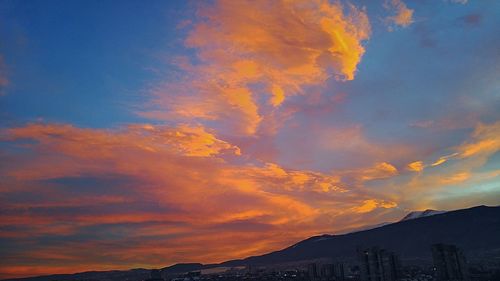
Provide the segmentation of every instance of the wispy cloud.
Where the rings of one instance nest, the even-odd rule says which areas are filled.
[[[414,10],[407,7],[405,3],[401,0],[385,0],[384,7],[394,15],[392,15],[387,17],[386,19],[390,25],[389,28],[392,29],[391,25],[394,25],[404,27],[408,26],[413,23],[413,14]]]
[[[326,174],[312,171],[288,169],[272,163],[263,163],[257,160],[241,161],[249,156],[235,146],[219,138],[202,127],[171,127],[137,124],[114,130],[96,129],[85,129],[63,124],[31,124],[2,131],[2,141],[25,152],[20,153],[15,149],[5,151],[13,161],[3,169],[1,176],[5,181],[0,190],[7,203],[2,206],[1,226],[13,230],[3,232],[3,239],[27,239],[39,241],[48,235],[54,237],[80,237],[76,247],[94,247],[96,242],[111,243],[108,253],[115,253],[109,264],[137,262],[135,253],[140,253],[150,264],[157,260],[158,265],[182,260],[212,262],[253,254],[283,246],[318,232],[331,230],[331,226],[324,221],[335,221],[335,228],[352,227],[348,213],[369,213],[379,209],[395,208],[396,203],[357,188],[351,188],[341,180],[342,175]],[[85,264],[84,251],[67,252],[65,243],[50,248],[28,248],[16,249],[41,261],[45,254],[61,254],[52,258],[60,264],[69,264],[73,259]],[[370,169],[349,173],[359,175],[363,182],[395,175],[395,169],[391,164],[381,163]],[[104,232],[110,228],[117,237],[96,236],[87,231],[91,228]],[[123,248],[123,243],[132,244],[138,239],[145,245],[138,247]],[[24,238],[13,235],[23,227],[30,235]],[[194,233],[217,231],[220,235],[207,235],[202,239]],[[24,266],[22,262],[12,260],[7,252],[8,266],[15,264]],[[199,256],[199,242],[204,245],[207,256]],[[168,249],[159,254],[155,250],[160,244]],[[102,259],[95,252],[92,260]],[[256,225],[249,230],[247,224]],[[107,268],[105,264],[97,268]]]
[[[183,56],[172,58],[175,70],[168,66],[169,75],[161,76],[149,84],[147,100],[133,107],[149,121],[137,121],[135,116],[118,127],[86,128],[75,123],[17,123],[0,129],[0,238],[4,246],[0,274],[19,275],[137,267],[163,266],[177,262],[217,262],[277,250],[315,234],[331,232],[399,219],[408,209],[463,207],[467,204],[495,201],[500,173],[493,163],[500,148],[500,127],[495,109],[497,66],[476,64],[486,58],[493,63],[497,59],[496,41],[478,32],[468,41],[478,45],[467,45],[465,49],[447,47],[459,45],[462,36],[446,37],[464,24],[457,24],[456,15],[427,21],[422,33],[432,30],[436,48],[421,50],[418,46],[418,33],[406,32],[398,40],[395,32],[373,39],[367,9],[340,1],[229,1],[227,0],[199,4],[196,17],[178,23],[176,31],[182,32]],[[385,15],[369,14],[376,34],[414,23],[419,8],[424,4],[409,8],[402,0],[376,4]],[[461,21],[486,25],[486,13],[459,13],[472,16]],[[454,55],[467,63],[466,72],[450,63]],[[466,50],[467,54],[481,45],[485,53],[475,58],[459,52]],[[10,83],[0,70],[0,88]],[[366,57],[372,44],[374,57]],[[406,75],[408,68],[419,75]],[[388,16],[382,21],[372,21],[381,16]],[[490,41],[472,40],[472,38],[488,38]],[[449,51],[436,55],[441,47]]]
[[[308,3],[289,1],[218,1],[213,5],[203,5],[199,11],[199,18],[185,41],[187,46],[194,49],[197,54],[197,60],[182,59],[179,65],[185,78],[179,82],[169,81],[154,91],[156,114],[151,112],[144,114],[159,117],[158,110],[171,112],[170,116],[193,119],[202,119],[216,120],[231,127],[233,133],[252,135],[257,132],[261,123],[280,107],[287,97],[297,95],[305,95],[304,87],[320,85],[331,77],[341,80],[354,80],[357,66],[365,51],[362,43],[370,37],[370,25],[365,11],[352,5],[344,7],[339,2],[331,3],[327,1],[316,0]],[[267,102],[259,101],[267,98]]]

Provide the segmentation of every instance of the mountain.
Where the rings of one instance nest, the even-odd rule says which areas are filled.
[[[213,266],[209,265],[204,265],[200,263],[180,263],[168,267],[162,268],[162,271],[173,274],[200,270],[204,268],[210,268]]]
[[[230,267],[246,265],[266,265],[324,258],[333,258],[349,262],[356,260],[356,252],[358,247],[378,246],[396,252],[405,261],[419,260],[430,261],[431,257],[430,246],[435,243],[445,243],[454,244],[461,248],[469,260],[482,259],[500,259],[500,206],[493,207],[479,206],[472,208],[446,212],[427,216],[418,215],[412,219],[404,219],[398,222],[372,229],[339,235],[322,235],[309,238],[284,249],[259,256],[254,256],[239,260],[233,260],[217,264],[206,265],[198,264],[179,264],[162,269],[169,272],[181,272],[218,267]],[[27,281],[70,280],[96,280],[142,280],[137,278],[145,275],[149,272],[143,268],[127,271],[89,272],[84,273],[46,276],[17,279]]]
[[[409,220],[419,218],[436,215],[446,213],[446,211],[441,211],[429,209],[428,209],[424,211],[415,211],[411,212],[405,216],[405,217],[400,220],[401,221]]]
[[[500,258],[500,210],[500,206],[495,207],[479,206],[471,208],[453,211],[398,222],[373,229],[340,235],[324,235],[309,238],[282,250],[259,256],[255,256],[240,260],[229,261],[221,264],[226,266],[267,264],[280,263],[329,257],[345,260],[356,260],[356,248],[361,247],[379,246],[398,253],[403,260],[431,260],[430,246],[435,243],[445,243],[454,244],[461,248],[469,259],[492,258],[490,257]]]
[[[409,213],[404,217],[399,221],[402,221],[425,217],[444,213],[447,211],[443,211],[428,209],[424,211],[413,211]],[[335,234],[345,234],[357,232],[367,230],[378,228],[387,225],[394,223],[395,222],[384,222],[372,225],[367,225],[355,228],[353,228],[342,230]]]
[[[352,228],[345,229],[340,231],[336,233],[336,235],[347,234],[362,231],[378,228],[389,224],[391,224],[394,222],[382,222],[382,223],[371,225],[365,225],[360,227]]]
[[[150,277],[150,270],[146,269],[138,268],[139,269],[134,269],[122,271],[117,270],[103,271],[90,271],[78,273],[70,274],[58,274],[24,278],[8,279],[4,279],[3,281],[15,280],[18,281],[66,281],[107,281],[138,280],[144,280]]]

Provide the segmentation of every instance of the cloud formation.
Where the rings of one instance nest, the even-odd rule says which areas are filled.
[[[481,123],[477,125],[472,135],[473,141],[465,143],[456,148],[459,154],[459,157],[464,158],[475,156],[479,156],[488,157],[494,154],[500,150],[500,138],[498,137],[500,134],[500,122],[489,124],[483,124]]]
[[[89,124],[89,117],[74,117],[59,107],[69,100],[37,104],[55,89],[68,89],[105,91],[95,80],[71,82],[71,73],[80,74],[84,69],[77,63],[62,84],[50,80],[69,65],[57,51],[39,61],[61,59],[54,71],[37,77],[30,71],[33,54],[20,61],[11,81],[23,80],[22,72],[27,70],[30,83],[18,88],[17,100],[7,96],[9,127],[0,128],[0,241],[2,245],[0,277],[75,271],[164,266],[179,262],[216,262],[278,250],[311,235],[339,232],[381,222],[398,220],[412,209],[452,209],[481,204],[498,204],[500,171],[497,167],[500,129],[497,110],[497,41],[491,32],[495,19],[488,10],[445,12],[436,17],[435,5],[418,4],[414,6],[437,42],[432,49],[421,50],[415,31],[380,35],[387,27],[408,26],[414,21],[414,11],[398,0],[375,4],[389,19],[378,21],[377,9],[354,6],[345,1],[215,1],[199,4],[196,17],[179,23],[177,32],[184,32],[181,44],[187,49],[179,50],[167,74],[150,83],[148,101],[132,107],[148,118],[115,120],[111,109],[108,118],[123,125],[104,129],[110,120],[95,118],[99,128],[82,127],[65,123],[23,123],[46,111],[46,119]],[[86,112],[95,105],[95,96],[90,95],[67,108],[73,113],[73,108]],[[466,34],[457,20],[485,27]],[[162,22],[144,34],[157,38]],[[368,10],[377,36],[371,38]],[[0,88],[8,83],[4,76],[0,76]],[[92,46],[84,45],[86,60]],[[368,38],[372,49],[365,54]],[[132,58],[139,66],[143,59]],[[452,8],[465,9],[461,4]]]
[[[2,184],[0,188],[3,203],[0,217],[3,239],[22,246],[5,250],[1,272],[29,270],[31,262],[17,258],[20,252],[37,262],[53,260],[54,264],[72,266],[85,264],[102,269],[133,263],[163,266],[169,262],[190,261],[214,262],[255,254],[285,246],[307,236],[331,230],[332,222],[338,229],[356,226],[347,218],[353,213],[372,213],[371,219],[375,221],[377,216],[376,210],[397,207],[396,203],[361,189],[348,187],[342,180],[342,175],[328,174],[304,170],[287,169],[276,164],[241,160],[247,156],[235,146],[222,140],[202,127],[173,127],[136,124],[113,130],[99,129],[85,129],[63,124],[31,124],[2,131],[2,141],[12,147],[2,153],[12,161],[1,170]],[[386,163],[379,163],[373,168],[360,172],[364,182],[394,174],[394,167]],[[88,253],[87,249],[97,247],[105,250],[107,262],[97,266],[94,262],[105,259],[98,253]],[[47,272],[57,271],[59,267],[47,265]],[[48,237],[62,242],[42,243]],[[200,255],[199,250],[202,244],[206,254]],[[17,235],[22,228],[25,235]]]
[[[456,152],[447,155],[441,156],[436,160],[427,164],[422,161],[417,161],[409,163],[407,167],[408,170],[416,172],[420,172],[425,169],[442,165],[451,160],[472,158],[480,160],[483,164],[488,158],[492,156],[500,150],[500,141],[497,136],[500,135],[500,122],[494,122],[496,123],[486,124],[481,123],[477,124],[472,134],[470,139],[462,144],[451,149]],[[458,173],[462,176],[457,177],[463,179],[469,178],[464,176],[464,173]],[[454,175],[453,178],[457,178]]]
[[[290,96],[307,94],[304,88],[322,84],[331,77],[341,80],[353,80],[357,66],[365,51],[362,43],[370,37],[370,25],[365,11],[350,5],[343,7],[340,2],[317,0],[309,2],[291,1],[229,1],[221,0],[212,5],[202,6],[199,11],[199,19],[185,41],[187,47],[195,49],[197,56],[197,61],[181,59],[178,64],[182,71],[184,78],[181,82],[169,82],[155,90],[155,105],[162,111],[170,111],[171,115],[197,119],[218,120],[229,125],[237,134],[252,135],[256,133],[261,123]],[[149,112],[149,116],[159,116]],[[264,98],[268,102],[261,102]]]
[[[462,144],[447,148],[451,153],[437,158],[433,157],[427,160],[414,161],[408,164],[406,168],[411,173],[397,178],[391,178],[384,183],[388,191],[393,192],[402,187],[404,192],[399,194],[399,198],[391,198],[400,204],[406,205],[411,201],[415,209],[429,208],[441,204],[451,204],[447,201],[459,200],[472,200],[467,198],[470,194],[479,192],[478,187],[499,176],[499,170],[494,167],[487,167],[487,163],[500,151],[500,145],[497,137],[500,133],[500,122],[486,124],[482,123],[477,124],[473,132]],[[454,195],[445,195],[450,193]]]
[[[393,15],[386,18],[386,19],[390,24],[403,27],[406,27],[413,23],[413,14],[414,10],[408,8],[405,3],[401,0],[387,0],[384,5],[386,9],[390,11]]]

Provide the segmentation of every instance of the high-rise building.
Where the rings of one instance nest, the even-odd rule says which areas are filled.
[[[336,263],[334,267],[334,276],[335,280],[339,281],[343,281],[345,280],[345,276],[344,265],[343,263]]]
[[[322,280],[328,280],[343,281],[344,279],[344,268],[342,263],[337,263],[333,264],[322,264],[320,272],[320,276]]]
[[[308,267],[308,275],[310,280],[316,280],[320,277],[319,276],[317,268],[317,264],[315,263],[309,263],[307,269]]]
[[[440,244],[433,244],[432,247],[432,255],[433,257],[437,280],[442,281],[465,281],[469,280],[469,276],[466,261],[464,256],[462,252],[459,248],[454,245]]]
[[[377,247],[373,247],[363,250],[358,250],[358,254],[360,262],[361,279],[364,281],[396,281],[400,276],[400,264],[399,259],[395,253],[381,249]]]

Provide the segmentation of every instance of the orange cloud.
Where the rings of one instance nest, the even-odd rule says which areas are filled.
[[[440,165],[448,161],[448,159],[452,158],[458,155],[458,153],[452,153],[454,154],[446,155],[441,157],[437,160],[431,164],[429,165],[433,167],[436,166]]]
[[[422,161],[416,161],[411,163],[407,165],[408,170],[416,172],[419,172],[423,170],[425,166],[424,165]]]
[[[288,190],[306,190],[323,193],[324,192],[344,192],[348,191],[344,188],[339,176],[331,175],[327,175],[320,173],[311,171],[291,170],[285,170],[277,165],[268,162],[264,168],[256,168],[252,169],[253,177],[266,180],[273,179],[280,179],[280,188]]]
[[[363,201],[362,205],[353,208],[353,211],[357,213],[367,213],[372,211],[378,208],[387,208],[385,209],[397,207],[397,204],[394,202],[389,202],[376,200],[372,199],[368,199],[368,200]]]
[[[116,145],[124,142],[128,142],[134,146],[134,148],[151,152],[166,151],[188,156],[210,156],[219,154],[225,152],[229,152],[236,155],[240,155],[241,153],[239,148],[216,138],[213,134],[206,131],[204,127],[198,126],[193,127],[185,125],[181,125],[176,128],[172,128],[163,126],[141,125],[132,125],[124,130],[113,131],[109,130],[96,130],[76,128],[70,125],[54,125],[32,124],[24,127],[9,129],[4,132],[3,138],[8,140],[23,139],[35,139],[42,144],[50,146],[52,149],[72,155],[88,158],[98,158],[105,157],[112,154],[112,150],[117,148]]]
[[[430,166],[431,167],[435,167],[441,165],[446,162],[451,158],[455,157],[459,154],[457,153],[453,153],[453,154],[442,156],[438,158],[439,159],[435,161],[430,164],[426,165],[421,161],[416,161],[409,164],[408,165],[408,170],[416,172],[420,172],[424,170],[426,168]]]
[[[233,1],[221,0],[212,5],[203,6],[199,12],[200,17],[186,39],[186,46],[196,49],[200,62],[195,64],[182,59],[178,64],[185,74],[186,80],[176,83],[169,83],[156,91],[154,105],[161,110],[169,110],[174,115],[191,118],[217,120],[228,123],[237,133],[251,135],[256,133],[260,124],[273,110],[284,102],[287,96],[302,94],[304,86],[319,85],[332,76],[340,80],[352,80],[362,56],[365,51],[362,42],[368,39],[370,34],[370,26],[365,12],[349,5],[347,14],[339,1],[333,4],[328,1],[318,0],[305,4],[298,1]],[[257,101],[263,96],[273,108],[268,108]],[[181,97],[172,98],[174,92]],[[146,113],[158,117],[158,113]]]
[[[361,169],[357,171],[354,171],[355,177],[362,181],[368,181],[376,179],[382,179],[392,177],[398,175],[398,170],[394,166],[389,163],[384,162],[381,162],[377,163],[372,167],[364,169]]]
[[[463,144],[457,148],[458,152],[460,153],[459,157],[464,158],[475,156],[488,156],[493,154],[500,150],[500,121],[495,123],[489,124],[478,124],[476,127],[472,136],[473,141]]]
[[[400,26],[404,27],[409,26],[412,22],[413,24],[413,10],[408,8],[404,2],[400,0],[387,0],[384,5],[388,10],[393,11],[394,15],[392,16],[387,17],[387,20],[391,23]]]
[[[447,149],[455,152],[440,157],[436,160],[427,165],[422,161],[413,162],[409,164],[408,170],[417,171],[426,171],[421,173],[416,177],[410,177],[406,183],[404,178],[398,178],[394,181],[389,180],[384,183],[384,187],[393,193],[398,190],[404,190],[396,200],[400,205],[407,204],[416,205],[411,208],[435,208],[439,204],[445,204],[449,207],[457,202],[446,202],[448,197],[442,195],[451,193],[458,195],[451,200],[463,200],[472,204],[481,204],[488,196],[478,198],[470,194],[478,193],[481,185],[489,185],[494,177],[499,176],[497,171],[485,166],[491,159],[491,157],[500,151],[500,144],[498,140],[500,133],[500,121],[487,124],[481,123],[477,125],[467,141],[455,147],[451,147]]]
[[[440,180],[440,184],[448,185],[449,184],[455,184],[460,183],[469,179],[471,175],[467,172],[461,172],[459,173],[454,174],[447,176],[446,176]]]
[[[63,124],[31,124],[23,127],[7,129],[0,133],[5,147],[14,146],[13,150],[4,150],[2,154],[11,159],[9,166],[2,166],[0,172],[3,182],[0,190],[4,199],[0,225],[11,230],[2,234],[3,239],[42,239],[39,237],[75,237],[76,242],[25,249],[17,249],[16,255],[33,257],[39,264],[45,264],[51,259],[71,270],[77,265],[96,266],[95,261],[103,258],[102,253],[113,253],[105,257],[108,263],[92,269],[99,269],[133,263],[151,266],[183,261],[215,262],[275,250],[319,232],[332,232],[331,227],[346,228],[352,224],[349,214],[367,211],[371,206],[367,200],[376,200],[376,208],[391,208],[396,204],[355,188],[350,188],[340,180],[342,176],[304,170],[292,170],[273,163],[262,163],[254,159],[251,164],[240,162],[247,156],[234,145],[221,139],[203,127],[182,125],[175,127],[144,124],[129,125],[115,130],[85,129]],[[371,179],[395,173],[395,168],[387,163],[379,163],[367,174]],[[24,260],[6,256],[5,265],[0,271],[8,273],[4,267],[14,264],[19,267],[30,265]],[[94,233],[100,237],[89,242],[85,238],[89,229],[97,229]],[[113,233],[114,235],[101,237],[99,233]],[[367,221],[376,221],[377,217],[366,217]],[[103,252],[88,251],[99,247]],[[18,200],[21,193],[30,195]]]
[[[397,175],[398,173],[397,169],[392,165],[390,163],[382,162],[381,163],[377,163],[374,167],[365,171],[364,172],[362,178],[364,180],[368,180],[384,178],[391,177]]]
[[[95,267],[95,261],[103,258],[101,254],[87,251],[97,247],[112,255],[106,257],[108,263],[93,269],[101,269],[139,263],[148,266],[162,266],[171,262],[188,261],[215,262],[275,250],[314,234],[339,230],[381,221],[383,214],[395,211],[398,206],[410,207],[413,201],[421,207],[432,207],[435,193],[450,187],[459,188],[463,182],[476,179],[473,169],[481,164],[474,160],[493,154],[496,148],[482,143],[495,139],[499,124],[479,124],[469,140],[455,149],[457,153],[439,157],[443,159],[455,158],[449,165],[441,165],[404,183],[404,174],[392,181],[399,173],[398,169],[388,162],[380,161],[366,168],[328,173],[287,168],[275,163],[267,163],[252,159],[237,147],[201,126],[180,125],[175,127],[145,124],[130,125],[115,130],[85,129],[63,124],[34,124],[2,131],[1,136],[4,143],[2,154],[9,158],[9,166],[1,166],[0,175],[3,180],[1,190],[4,202],[0,226],[9,230],[2,233],[2,239],[38,239],[42,237],[74,236],[77,242],[33,249],[18,249],[17,255],[34,257],[38,264],[46,264],[48,259],[67,265],[67,269],[85,265]],[[101,237],[93,242],[82,242],[87,229],[97,229],[96,233],[112,233],[119,237],[119,241],[111,240],[114,236]],[[29,266],[23,259],[14,260],[7,255],[6,265]],[[421,160],[409,164],[408,168],[417,171],[425,166]],[[373,180],[384,180],[382,187],[363,188]],[[9,193],[18,198],[20,193],[28,195],[25,201],[9,200]],[[490,178],[499,175],[497,171],[484,177]],[[4,148],[14,145],[16,149],[10,150]],[[355,213],[359,219],[352,220]],[[94,178],[103,181],[95,183]]]
[[[441,165],[445,163],[450,159],[454,158],[458,155],[458,151],[449,155],[442,156],[440,157],[435,161],[430,164],[424,164],[424,162],[420,161],[416,161],[409,164],[408,163],[408,167],[407,167],[409,171],[420,172],[429,167],[435,167]]]
[[[446,158],[442,158],[442,157],[438,159],[438,160],[431,164],[431,166],[437,166],[442,164],[446,162],[447,161]]]
[[[279,106],[285,99],[285,94],[283,90],[280,86],[274,85],[272,87],[271,93],[272,91],[272,98],[270,99],[270,103],[275,107]]]

